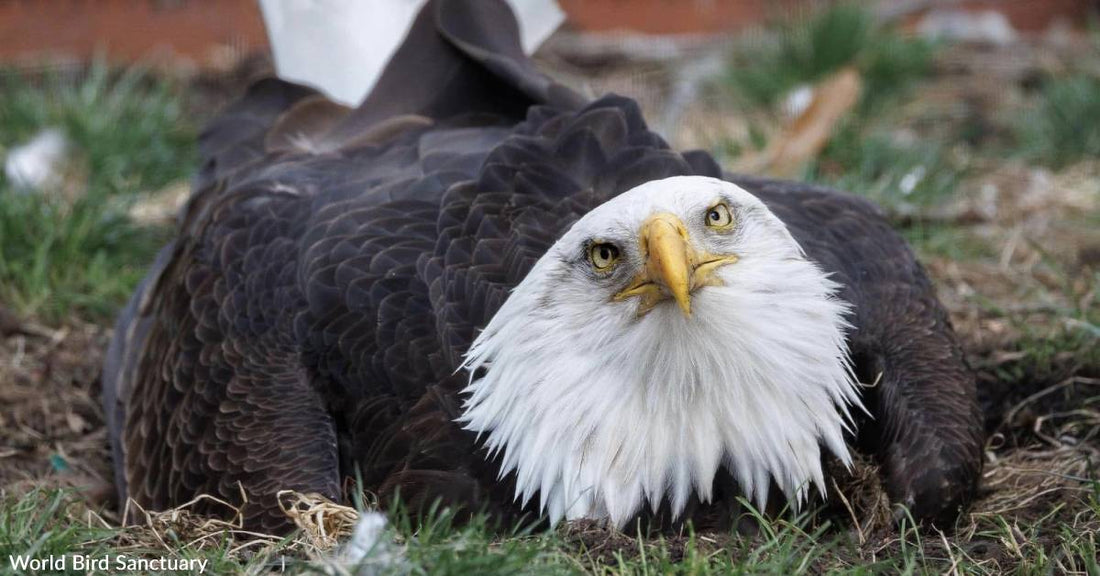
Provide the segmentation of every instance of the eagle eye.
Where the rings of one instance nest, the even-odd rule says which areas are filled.
[[[728,206],[724,203],[719,203],[708,209],[705,216],[705,222],[708,227],[723,230],[731,228],[733,224],[733,218]]]
[[[611,268],[616,262],[621,254],[618,247],[610,243],[594,243],[590,246],[588,255],[591,263],[594,268],[599,271],[605,271]]]

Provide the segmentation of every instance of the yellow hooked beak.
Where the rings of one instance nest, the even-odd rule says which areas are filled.
[[[670,297],[675,300],[685,316],[691,316],[691,293],[700,287],[708,285],[721,285],[721,280],[712,274],[720,266],[737,262],[738,256],[715,256],[698,252],[692,247],[686,227],[678,217],[669,213],[657,213],[646,220],[640,230],[639,242],[644,260],[644,267],[627,288],[615,295],[614,300],[619,301],[634,297],[640,297],[638,315],[644,315],[661,301]]]

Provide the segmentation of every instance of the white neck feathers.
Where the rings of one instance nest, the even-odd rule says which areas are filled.
[[[797,508],[808,496],[810,485],[825,493],[820,445],[848,466],[850,459],[843,435],[852,426],[848,406],[860,404],[845,345],[847,306],[836,297],[837,285],[803,256],[795,249],[748,253],[721,275],[726,285],[702,288],[693,296],[693,315],[685,318],[674,305],[660,305],[641,318],[622,310],[631,302],[608,303],[597,309],[570,306],[570,294],[552,288],[557,260],[544,257],[515,291],[469,350],[464,368],[483,375],[469,383],[461,424],[481,434],[493,457],[501,458],[501,475],[516,472],[518,497],[525,503],[537,492],[540,508],[555,522],[563,518],[605,518],[622,526],[648,502],[654,510],[666,497],[675,516],[681,513],[693,491],[703,503],[711,500],[713,480],[720,466],[727,467],[747,497],[764,506],[772,479]]]

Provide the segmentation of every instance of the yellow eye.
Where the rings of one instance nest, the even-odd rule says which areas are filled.
[[[619,257],[620,253],[619,249],[614,244],[606,243],[593,243],[589,249],[589,258],[593,266],[596,270],[603,271],[610,269],[615,264]]]
[[[711,228],[727,229],[733,226],[733,218],[727,205],[723,203],[720,203],[707,210],[705,217],[706,225]]]

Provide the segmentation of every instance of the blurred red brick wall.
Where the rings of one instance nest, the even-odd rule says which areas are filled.
[[[712,33],[735,29],[750,25],[798,4],[810,4],[818,0],[572,0],[559,0],[560,4],[568,15],[571,23],[580,29],[593,31],[627,30],[655,34]]]
[[[1085,26],[1090,11],[1094,10],[1097,4],[1096,0],[967,0],[960,3],[962,8],[971,11],[982,11],[991,10],[1000,12],[1006,16],[1016,30],[1027,32],[1042,32],[1058,19],[1075,26]]]
[[[266,48],[266,36],[257,0],[0,0],[0,62],[30,63],[53,59],[87,59],[101,49],[113,59],[132,61],[161,58],[208,67],[230,66],[238,55]],[[574,26],[588,31],[628,30],[656,34],[707,33],[741,28],[797,8],[826,3],[826,0],[559,0]],[[1025,31],[1043,30],[1058,17],[1080,25],[1097,0],[966,0],[961,4],[968,9],[998,9],[1006,14],[1017,29]]]
[[[739,29],[759,22],[763,19],[782,15],[791,11],[829,4],[830,0],[558,0],[574,25],[583,30],[602,31],[621,29],[654,34],[714,32]],[[1083,26],[1090,11],[1096,8],[1098,0],[960,0],[954,7],[950,2],[940,4],[943,9],[958,8],[969,10],[994,10],[1003,12],[1017,30],[1025,32],[1043,31],[1058,18],[1071,24]],[[902,0],[880,0],[884,5]]]
[[[266,37],[262,19],[256,0],[0,0],[0,62],[30,62],[59,58],[89,58],[101,49],[113,59],[133,61],[156,57],[165,57],[202,66],[221,65],[229,52],[241,53],[266,48]]]
[[[147,58],[151,55],[167,56],[204,66],[215,64],[228,46],[242,52],[266,47],[266,37],[257,0],[0,0],[0,61],[34,61],[53,57],[86,59],[102,48],[114,59],[129,61]],[[585,30],[597,31],[624,29],[655,34],[715,32],[739,28],[783,11],[791,5],[819,2],[823,0],[558,0],[574,25]]]

